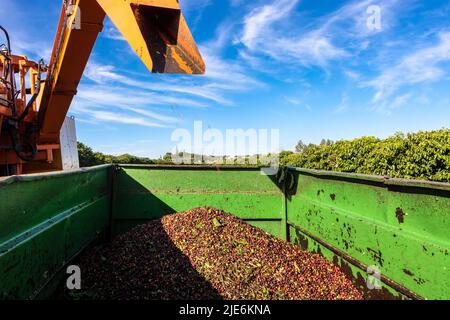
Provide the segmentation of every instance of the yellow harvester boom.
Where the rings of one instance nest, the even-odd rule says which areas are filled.
[[[36,121],[39,129],[36,138],[31,139],[29,133],[26,138],[36,145],[36,155],[33,161],[25,161],[17,156],[16,161],[19,169],[15,173],[25,173],[62,169],[59,138],[60,131],[86,66],[99,33],[102,29],[105,16],[109,17],[136,53],[151,72],[160,73],[204,74],[205,65],[180,9],[178,0],[64,0],[57,32],[47,73],[47,78],[37,99],[38,103]],[[12,165],[10,149],[8,165]],[[4,151],[0,150],[0,159]],[[25,142],[30,146],[30,141]],[[18,122],[16,127],[20,127]]]

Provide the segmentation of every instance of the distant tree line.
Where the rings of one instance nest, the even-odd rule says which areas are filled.
[[[278,155],[280,165],[342,172],[381,175],[398,178],[406,178],[450,182],[450,130],[445,128],[440,130],[406,134],[398,133],[386,139],[381,139],[374,137],[364,137],[351,140],[345,140],[335,141],[323,139],[320,144],[306,144],[302,141],[298,142],[294,151],[283,151]],[[85,167],[109,163],[122,164],[172,164],[172,153],[167,153],[159,159],[151,159],[143,157],[138,157],[128,154],[118,156],[106,155],[99,152],[94,152],[90,147],[78,142],[78,147],[80,159],[80,166]],[[230,164],[249,166],[262,164],[254,160],[256,156],[234,157],[215,157],[190,154],[184,154],[187,164]],[[181,153],[177,155],[181,157]]]
[[[282,165],[314,169],[366,174],[382,175],[391,177],[429,180],[445,182],[450,182],[450,129],[443,129],[436,131],[421,132],[406,134],[398,133],[386,139],[381,139],[374,137],[364,137],[352,140],[343,140],[334,142],[330,140],[323,140],[319,145],[313,144],[307,145],[300,140],[296,147],[296,152],[284,152],[280,154],[280,164]]]
[[[104,164],[162,164],[166,162],[162,159],[153,160],[149,158],[143,157],[138,157],[133,155],[127,154],[116,156],[100,153],[102,152],[94,152],[91,148],[80,142],[78,142],[78,149],[80,165],[82,167],[89,167]]]

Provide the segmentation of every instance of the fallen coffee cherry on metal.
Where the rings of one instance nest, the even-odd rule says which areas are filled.
[[[216,209],[205,207],[166,216],[143,225],[138,226],[107,244],[93,249],[82,256],[78,262],[83,272],[83,289],[76,297],[83,299],[126,299],[198,300],[213,299],[250,299],[254,300],[303,299],[362,299],[362,295],[340,269],[319,255],[305,252],[296,246],[266,233],[261,229],[254,227],[232,215]]]

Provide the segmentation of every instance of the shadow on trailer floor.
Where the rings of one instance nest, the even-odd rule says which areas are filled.
[[[82,290],[67,290],[65,282],[61,283],[59,290],[63,299],[74,300],[204,300],[222,300],[220,294],[192,266],[189,260],[173,243],[166,233],[160,221],[156,220],[148,224],[136,227],[132,232],[118,237],[110,243],[106,243],[95,247],[81,255],[73,264],[77,265],[81,268],[82,282]]]

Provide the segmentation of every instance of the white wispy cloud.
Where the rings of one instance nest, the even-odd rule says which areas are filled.
[[[243,27],[239,41],[245,46],[247,53],[241,54],[249,60],[254,56],[262,55],[283,63],[289,62],[290,65],[300,65],[305,67],[318,66],[324,69],[333,61],[341,61],[353,57],[361,51],[366,50],[370,43],[367,39],[376,34],[388,30],[399,7],[400,0],[380,0],[376,3],[381,9],[383,14],[382,29],[369,29],[366,24],[368,16],[367,9],[370,5],[374,4],[372,0],[352,1],[346,3],[333,12],[320,16],[313,21],[307,20],[294,9],[300,7],[301,1],[277,0],[258,7],[250,11],[243,19]],[[410,2],[415,0],[406,0]]]
[[[239,92],[243,92],[257,88],[264,87],[264,84],[247,74],[245,69],[241,64],[221,58],[216,47],[201,46],[200,49],[208,66],[207,74],[199,77],[187,76],[169,77],[148,74],[148,81],[145,76],[128,72],[111,65],[104,65],[93,62],[88,63],[85,73],[85,77],[92,82],[85,82],[81,85],[73,107],[74,112],[93,120],[99,121],[150,126],[170,126],[179,121],[179,117],[169,116],[160,110],[156,111],[152,110],[152,106],[159,106],[173,112],[173,107],[208,107],[210,103],[214,103],[225,106],[234,104],[233,100],[227,96]],[[96,108],[107,109],[109,112],[93,110],[92,106]],[[122,117],[123,110],[134,116]]]
[[[201,77],[183,76],[162,76],[146,74],[133,74],[127,70],[122,70],[111,64],[99,64],[91,60],[85,71],[85,77],[78,89],[78,94],[70,111],[82,117],[82,121],[96,121],[142,125],[147,126],[169,126],[179,121],[179,114],[173,116],[174,108],[187,107],[204,108],[213,104],[225,106],[232,106],[235,102],[232,95],[237,92],[244,92],[257,88],[263,88],[264,84],[250,75],[247,71],[247,67],[239,61],[224,58],[220,50],[229,37],[224,28],[217,28],[221,33],[209,41],[202,44],[200,48],[208,67],[206,75]],[[54,33],[46,37],[33,37],[31,33],[23,32],[23,24],[19,23],[11,17],[2,18],[2,23],[7,22],[14,36],[14,48],[16,53],[24,53],[36,57],[50,57]],[[192,14],[198,22],[201,18],[205,9],[213,3],[209,0],[194,0],[187,2],[182,0],[181,5],[185,14]],[[104,28],[101,36],[109,40],[118,41],[116,46],[117,50],[128,47],[123,37],[110,20],[106,18]],[[2,9],[16,11],[18,6],[11,0],[3,0]],[[122,115],[128,113],[128,118]],[[190,20],[191,27],[193,19]]]
[[[298,106],[303,104],[303,101],[300,99],[293,97],[284,97],[285,100],[289,103],[293,105]]]
[[[344,50],[337,47],[331,43],[330,39],[327,38],[316,33],[311,33],[306,36],[296,39],[283,38],[275,39],[273,43],[275,48],[281,51],[275,51],[272,47],[268,50],[264,48],[264,52],[271,56],[272,58],[285,60],[286,59],[294,59],[295,62],[307,66],[318,65],[324,67],[328,64],[328,62],[333,60],[343,58],[348,56],[348,53]]]
[[[265,34],[272,32],[271,28],[272,24],[286,17],[297,4],[298,4],[299,0],[279,0],[253,9],[244,19],[244,26],[242,34],[241,41],[243,43],[250,49],[255,49],[260,44],[260,40],[264,37]]]
[[[378,103],[372,104],[371,109],[375,111],[386,115],[390,115],[397,109],[403,108],[409,104],[407,103],[413,102],[419,104],[423,103],[423,97],[418,96],[411,93],[407,93],[391,97],[390,99],[386,99]]]
[[[106,18],[101,36],[108,39],[120,41],[126,41],[126,40],[122,34],[120,32],[114,25],[111,21],[110,19]]]
[[[205,107],[206,105],[191,99],[159,94],[154,92],[147,91],[143,91],[137,88],[118,86],[111,86],[111,87],[99,85],[81,85],[77,97],[100,104],[105,105],[111,104],[116,105],[152,106],[156,105],[165,106],[173,104],[192,107]]]
[[[238,62],[234,61],[229,61],[220,57],[219,53],[211,49],[207,46],[200,46],[200,50],[208,68],[205,76],[180,76],[176,78],[162,76],[148,75],[154,79],[147,80],[134,76],[127,75],[111,65],[102,65],[95,63],[90,63],[86,69],[85,76],[89,79],[101,85],[112,83],[123,85],[130,87],[142,89],[148,92],[158,92],[167,98],[167,94],[172,94],[171,102],[179,105],[196,106],[204,106],[208,101],[223,105],[233,105],[234,102],[226,95],[237,92],[243,92],[258,88],[265,87],[263,83],[247,74],[247,70]],[[162,99],[156,99],[157,102]]]
[[[361,74],[358,73],[358,72],[351,70],[348,69],[344,70],[344,75],[352,80],[359,80],[361,78]]]
[[[177,99],[152,93],[141,92],[132,88],[103,86],[99,85],[88,85],[84,84],[79,87],[79,92],[75,99],[69,112],[78,116],[81,121],[98,123],[99,122],[109,122],[152,127],[170,127],[179,122],[180,122],[180,117],[168,113],[174,110],[165,106],[178,100]],[[190,101],[185,102],[190,104]]]
[[[91,63],[86,70],[85,75],[87,78],[99,84],[104,85],[112,83],[145,90],[148,92],[159,92],[167,95],[168,93],[194,97],[223,104],[231,104],[231,102],[223,97],[217,90],[210,89],[204,85],[199,85],[185,84],[181,81],[151,81],[137,80],[136,77],[127,76],[116,69],[116,67],[108,65],[100,65],[95,63]],[[188,102],[187,106],[199,106],[202,104],[193,100],[184,99],[184,102]],[[175,103],[175,99],[171,102]]]
[[[132,125],[136,125],[150,127],[161,127],[159,128],[166,127],[159,123],[150,121],[140,117],[131,116],[127,113],[121,113],[105,111],[91,110],[90,115],[93,119],[98,120],[104,122],[112,122],[116,123]]]
[[[362,83],[362,86],[374,88],[376,91],[373,97],[373,103],[380,103],[387,99],[399,89],[404,86],[413,85],[422,83],[433,82],[443,79],[448,73],[447,69],[442,66],[443,63],[450,62],[450,32],[440,32],[437,43],[424,47],[402,57],[393,65],[389,65],[377,76],[373,79]]]
[[[17,1],[9,0],[2,0],[1,6],[3,11],[1,14],[0,24],[8,30],[11,40],[11,47],[13,54],[20,55],[25,55],[29,58],[36,61],[42,58],[48,63],[50,59],[56,28],[56,22],[53,27],[52,24],[47,21],[37,28],[33,23],[32,19],[29,14],[28,10],[24,10]],[[29,10],[33,10],[33,4],[30,3]],[[0,42],[3,42],[3,33],[0,36]],[[48,14],[50,15],[55,10],[49,10]],[[30,21],[30,23],[24,23],[24,21]]]
[[[281,0],[283,1],[273,1],[269,4],[258,7],[252,10],[244,19],[244,25],[240,41],[251,54],[262,54],[275,60],[284,62],[289,61],[294,64],[300,64],[305,66],[318,65],[324,67],[331,60],[345,57],[347,55],[344,49],[336,47],[322,29],[312,30],[306,30],[298,27],[298,21],[293,23],[287,23],[289,17],[300,1]],[[296,29],[298,32],[293,33],[291,29]]]
[[[350,99],[348,93],[344,92],[341,96],[341,100],[339,104],[334,110],[335,113],[340,113],[347,112],[350,108]]]
[[[142,126],[149,127],[166,128],[171,127],[180,120],[178,118],[167,115],[160,111],[159,112],[137,107],[113,104],[107,105],[100,104],[97,102],[90,101],[77,97],[74,102],[69,112],[72,114],[77,116],[77,120],[88,124],[111,123]]]
[[[203,17],[205,12],[206,8],[212,5],[212,0],[190,0],[186,1],[182,0],[181,2],[180,0],[180,6],[182,10],[183,14],[189,16],[193,11],[195,14],[192,19],[190,24],[190,28],[192,32],[195,32],[197,26]]]
[[[206,72],[205,79],[213,87],[220,88],[232,91],[246,91],[258,88],[265,87],[264,83],[251,76],[249,70],[238,61],[232,61],[221,58],[218,52],[208,46],[199,46],[203,57],[208,67]]]
[[[311,110],[311,105],[305,102],[301,99],[297,97],[291,97],[285,96],[284,99],[286,101],[290,104],[294,106],[305,108],[307,110]]]

